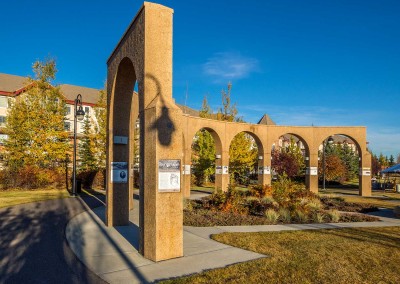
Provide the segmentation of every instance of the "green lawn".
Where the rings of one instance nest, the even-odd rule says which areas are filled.
[[[217,269],[187,277],[166,281],[162,283],[347,283],[400,283],[400,227],[386,227],[380,228],[341,229],[304,231],[290,231],[263,233],[225,233],[213,236],[213,239],[226,244],[264,254],[270,257]]]
[[[0,208],[12,206],[20,204],[35,202],[46,200],[64,198],[70,197],[70,194],[65,190],[50,189],[46,190],[14,190],[0,191]]]

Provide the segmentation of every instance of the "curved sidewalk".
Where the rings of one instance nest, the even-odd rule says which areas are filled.
[[[71,219],[66,228],[66,237],[70,247],[84,264],[95,273],[109,283],[147,283],[159,280],[182,276],[241,262],[262,258],[267,256],[222,244],[210,239],[210,235],[225,232],[251,232],[338,228],[400,226],[400,219],[393,219],[390,212],[381,211],[388,217],[380,217],[382,221],[374,222],[341,223],[329,224],[304,224],[282,225],[241,226],[207,227],[184,227],[184,257],[158,262],[154,262],[144,258],[137,251],[139,246],[138,211],[139,203],[135,200],[134,209],[130,214],[131,225],[122,227],[109,228],[104,225],[104,216],[105,207],[101,207],[82,213]]]

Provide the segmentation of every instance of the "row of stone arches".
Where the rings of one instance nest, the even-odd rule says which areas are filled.
[[[235,151],[234,145],[235,140],[239,135],[243,134],[251,144],[246,155],[250,156],[251,164],[247,160],[248,167],[248,171],[254,177],[254,172],[259,173],[264,170],[262,161],[264,158],[264,147],[271,152],[271,166],[266,169],[271,172],[272,177],[276,176],[278,172],[282,172],[281,167],[285,165],[278,164],[279,157],[286,153],[298,155],[301,160],[301,165],[290,166],[284,173],[290,176],[295,176],[294,172],[299,171],[304,172],[300,176],[305,176],[305,169],[309,167],[309,148],[306,141],[302,137],[289,133],[284,134],[276,141],[271,145],[263,145],[261,139],[250,132],[245,131],[237,133],[232,140],[228,142],[229,148],[229,172],[231,176],[231,183],[233,179],[232,175],[235,170],[235,161],[231,158]],[[193,169],[195,169],[195,178],[194,182],[198,185],[203,182],[206,183],[209,181],[207,176],[198,182],[199,175],[196,171],[198,166],[201,170],[210,165],[215,167],[215,161],[221,158],[221,142],[218,134],[213,129],[207,128],[203,128],[198,131],[193,139],[191,154],[192,158],[191,171],[193,178]],[[328,141],[332,140],[335,145],[330,147],[339,147],[349,149],[353,157],[360,161],[359,150],[359,146],[352,138],[345,135],[337,134],[333,134],[321,141],[319,148],[319,168],[322,168],[321,159],[325,159],[326,154],[325,147],[328,147]],[[208,149],[205,166],[198,162],[201,159],[197,157],[192,153],[201,151],[197,148],[201,146],[212,148]],[[234,182],[238,184],[247,185],[242,180],[238,180],[234,177]],[[212,145],[207,139],[205,144],[203,137],[212,137]],[[263,183],[260,179],[258,183]],[[301,169],[296,168],[301,167]]]
[[[368,183],[362,181],[369,179],[362,176],[368,176],[370,169],[370,156],[366,148],[366,137],[365,128],[361,127],[297,127],[258,125],[217,121],[213,120],[187,116],[183,115],[187,127],[183,130],[184,140],[184,166],[188,169],[191,164],[191,157],[192,151],[191,147],[193,139],[198,131],[203,129],[211,134],[215,143],[216,155],[215,165],[217,168],[228,169],[230,161],[229,152],[230,146],[233,140],[238,134],[243,133],[252,137],[257,148],[258,168],[265,171],[258,174],[258,183],[263,184],[270,184],[272,176],[273,154],[274,147],[283,147],[283,145],[277,145],[277,141],[282,141],[282,137],[288,136],[293,137],[301,149],[304,160],[304,164],[306,169],[305,178],[306,187],[310,190],[316,192],[318,191],[318,169],[320,166],[321,147],[326,143],[329,137],[340,137],[345,143],[349,143],[358,157],[359,177],[359,189],[360,195],[370,195],[370,187]],[[216,173],[215,178],[215,187],[225,190],[230,182],[229,177],[226,173]],[[190,196],[189,171],[184,171],[184,184],[183,188],[185,196]]]

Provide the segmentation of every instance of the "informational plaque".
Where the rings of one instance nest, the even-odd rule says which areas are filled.
[[[223,166],[222,169],[222,174],[228,174],[229,172],[229,167],[227,166]]]
[[[216,168],[215,173],[218,174],[222,174],[222,166],[216,166]]]
[[[306,174],[313,176],[317,176],[318,174],[318,168],[316,167],[310,167],[306,169]]]
[[[191,173],[191,165],[184,165],[184,174],[186,175],[190,175]]]
[[[111,182],[114,183],[127,183],[128,177],[128,163],[126,162],[111,162]]]
[[[371,169],[369,168],[360,168],[360,174],[364,176],[370,176],[371,174]]]
[[[159,160],[158,167],[158,192],[180,192],[180,160]]]
[[[260,167],[262,166],[258,167],[258,174],[262,175],[262,174],[266,175],[264,174],[271,174],[271,168],[270,166]]]

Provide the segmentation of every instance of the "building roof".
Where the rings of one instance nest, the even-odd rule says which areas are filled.
[[[99,90],[91,88],[84,87],[66,84],[63,84],[59,86],[62,93],[66,101],[69,103],[73,102],[78,94],[82,94],[82,100],[84,104],[97,104],[99,97]],[[13,95],[18,95],[26,87],[29,82],[28,78],[26,77],[0,73],[0,94]]]
[[[268,114],[264,114],[262,118],[259,120],[257,124],[268,125],[276,125],[276,123],[270,118]]]
[[[0,92],[11,93],[13,93],[21,89],[27,85],[28,83],[28,78],[26,77],[19,76],[1,73],[0,74]]]
[[[185,114],[189,114],[187,115],[198,117],[199,115],[199,111],[193,109],[186,106],[180,105],[181,104],[176,104],[182,111]]]
[[[84,87],[66,84],[62,84],[61,86],[60,84],[60,89],[66,100],[70,102],[75,100],[78,94],[81,94],[83,103],[90,104],[97,104],[99,97],[99,90],[91,88]]]

